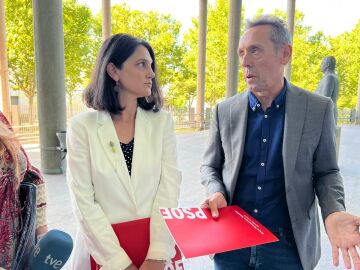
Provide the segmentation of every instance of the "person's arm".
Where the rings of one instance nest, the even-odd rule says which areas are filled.
[[[25,151],[23,148],[21,148],[27,160],[27,169],[25,177],[30,178],[30,182],[36,185],[36,236],[38,241],[48,232],[47,219],[47,202],[46,189],[45,182],[41,173],[40,170],[35,167],[31,164]]]
[[[318,146],[314,156],[314,163],[313,168],[314,172],[313,177],[315,186],[315,190],[318,197],[327,234],[332,246],[332,250],[333,262],[336,267],[339,263],[339,249],[341,249],[344,262],[347,268],[351,268],[350,256],[351,257],[356,270],[360,270],[360,260],[358,252],[356,250],[356,245],[360,245],[360,218],[352,215],[345,212],[344,191],[342,180],[337,164],[335,148],[335,126],[332,112],[333,108],[333,103],[329,100],[325,113],[322,128],[322,132]]]
[[[341,211],[345,211],[345,197],[343,184],[337,163],[336,155],[335,124],[333,114],[333,104],[329,98],[324,112],[324,116],[321,128],[322,130],[317,148],[314,153],[313,162],[313,181],[316,194],[318,198],[321,209],[323,220],[325,220],[328,215],[334,212]]]
[[[47,217],[47,201],[46,194],[45,183],[41,183],[36,185],[36,234],[37,240],[39,240],[48,232]]]
[[[38,169],[32,165],[25,150],[20,146],[22,152],[26,159],[26,171],[24,177],[27,177],[28,182],[36,185],[36,236],[38,240],[48,232],[47,219],[47,201],[46,196],[45,183],[42,175],[39,169]],[[12,127],[5,115],[0,111],[0,121],[8,126],[11,131],[13,131]]]
[[[218,105],[217,105],[214,111],[214,115],[209,133],[209,138],[205,150],[203,157],[203,162],[200,170],[201,174],[201,182],[205,187],[209,196],[207,200],[202,204],[202,207],[210,208],[214,218],[218,217],[218,208],[227,206],[225,189],[222,178],[222,169],[224,161],[224,151],[222,147],[221,136],[219,128],[219,124]]]
[[[95,191],[92,182],[91,174],[92,168],[89,145],[89,135],[85,124],[75,119],[72,121],[67,133],[67,178],[71,196],[75,217],[78,222],[82,233],[85,237],[86,246],[97,263],[102,265],[102,270],[125,269],[130,266],[132,262],[124,250],[120,246],[117,237],[114,232],[108,219],[105,215],[100,205],[95,200]]]
[[[175,134],[174,129],[174,123],[169,113],[168,115],[167,113],[164,128],[164,133],[162,149],[161,171],[161,175],[157,193],[153,203],[151,216],[150,237],[150,244],[146,259],[148,260],[163,261],[169,261],[175,254],[175,244],[158,209],[161,207],[177,207],[181,181],[181,173],[178,168],[177,163],[177,151]]]

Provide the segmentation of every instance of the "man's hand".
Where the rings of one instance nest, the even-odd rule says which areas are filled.
[[[149,260],[145,260],[139,269],[140,270],[164,270],[164,269],[166,262],[166,261],[159,260],[155,260],[147,259]]]
[[[128,266],[125,270],[140,270],[133,264],[132,264]]]
[[[222,192],[216,192],[210,196],[209,197],[206,201],[201,204],[201,207],[204,208],[209,208],[211,211],[213,219],[214,218],[218,218],[219,216],[218,208],[226,207],[227,206],[227,202]]]
[[[332,249],[333,264],[338,267],[339,263],[339,250],[340,248],[346,268],[351,269],[351,259],[355,270],[360,270],[360,258],[359,254],[360,242],[360,217],[355,216],[345,212],[334,212],[327,217],[325,221],[325,225],[328,236],[331,243]]]

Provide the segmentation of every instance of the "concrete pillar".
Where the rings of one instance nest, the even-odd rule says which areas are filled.
[[[238,47],[239,43],[241,24],[241,14],[242,0],[230,0],[229,26],[228,35],[228,42],[227,61],[227,65],[226,88],[226,98],[231,97],[237,93],[238,85],[239,58],[237,52]]]
[[[102,39],[105,40],[111,35],[111,5],[110,0],[102,0]]]
[[[2,111],[9,121],[11,122],[10,104],[9,89],[8,66],[7,52],[6,41],[6,37],[5,14],[5,7],[4,0],[0,0],[0,80],[1,98],[0,103]]]
[[[196,121],[200,130],[204,129],[204,106],[205,84],[205,74],[206,52],[206,40],[207,18],[207,0],[199,0],[199,18],[198,41],[198,66],[197,71],[198,69],[197,84],[197,94],[196,117]]]
[[[292,43],[293,44],[294,27],[295,9],[295,1],[297,0],[287,0],[287,15],[286,17],[287,25],[291,35]],[[290,81],[291,79],[291,71],[292,59],[291,57],[288,63],[285,68],[285,75],[286,79]]]
[[[61,152],[56,148],[59,144],[56,134],[57,132],[66,130],[66,111],[65,88],[64,59],[64,41],[62,11],[62,0],[33,0],[34,35],[35,51],[36,83],[37,91],[40,139],[41,168],[44,173],[49,174],[58,174],[62,173],[61,162]]]
[[[358,88],[357,100],[356,113],[355,120],[355,124],[359,125],[360,123],[360,71],[359,73]]]

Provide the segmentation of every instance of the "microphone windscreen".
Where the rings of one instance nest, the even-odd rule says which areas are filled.
[[[62,231],[58,230],[50,230],[36,245],[30,256],[29,265],[31,270],[56,270],[61,269],[69,258],[71,254],[73,247],[73,243],[72,239],[70,235]]]

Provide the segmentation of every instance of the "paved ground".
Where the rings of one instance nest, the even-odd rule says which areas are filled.
[[[183,179],[180,198],[180,206],[197,207],[204,198],[204,193],[199,181],[199,168],[204,145],[207,139],[207,132],[199,132],[195,133],[180,133],[177,135],[180,167],[183,173]],[[347,208],[349,212],[360,215],[360,130],[360,126],[342,126],[341,142],[340,146],[339,165],[344,178]],[[48,217],[50,229],[59,229],[69,233],[73,236],[75,235],[76,225],[70,208],[69,195],[68,189],[66,183],[65,175],[45,175],[48,197]],[[331,250],[323,228],[322,229],[322,257],[316,270],[346,269],[342,264],[336,269],[331,262]],[[209,270],[213,269],[210,259],[206,256],[185,260],[185,268],[188,270]],[[33,164],[39,166],[40,162],[39,149],[37,145],[25,145]],[[70,270],[68,264],[61,269]]]

